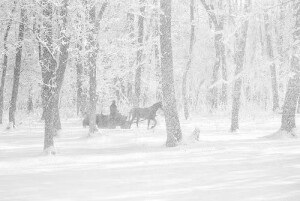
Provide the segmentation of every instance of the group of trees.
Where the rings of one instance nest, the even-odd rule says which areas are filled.
[[[11,95],[8,105],[10,126],[15,126],[15,115],[18,105],[24,105],[23,99],[18,103],[19,89],[21,85],[21,97],[27,97],[27,110],[33,110],[33,100],[40,100],[43,113],[42,117],[45,121],[45,133],[44,150],[53,154],[53,138],[61,128],[60,119],[61,99],[65,96],[67,100],[72,100],[69,106],[77,105],[77,115],[88,114],[90,119],[89,130],[90,135],[96,131],[95,118],[96,112],[103,109],[113,97],[124,108],[143,106],[158,99],[163,100],[167,131],[167,146],[176,146],[182,137],[177,108],[183,108],[185,119],[190,118],[190,111],[232,111],[231,132],[239,130],[239,116],[241,105],[253,104],[277,112],[282,108],[282,123],[281,130],[291,132],[295,126],[295,114],[298,104],[300,82],[299,75],[300,3],[295,0],[260,1],[256,0],[122,0],[111,1],[107,0],[56,0],[6,0],[0,3],[0,15],[2,57],[2,73],[0,89],[0,124],[5,108],[5,99],[7,94]],[[11,81],[6,79],[8,72],[12,72]],[[12,82],[12,88],[6,81]],[[181,86],[181,93],[176,89]]]

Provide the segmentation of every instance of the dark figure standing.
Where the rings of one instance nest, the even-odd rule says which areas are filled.
[[[116,124],[115,120],[116,121],[117,112],[117,108],[115,100],[114,100],[111,105],[110,108],[110,118],[112,127],[115,128]]]

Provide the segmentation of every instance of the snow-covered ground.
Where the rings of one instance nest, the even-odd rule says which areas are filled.
[[[241,131],[237,134],[228,133],[230,123],[229,118],[213,117],[204,117],[194,118],[190,121],[181,121],[186,140],[196,126],[200,128],[200,142],[192,142],[187,140],[177,148],[166,148],[164,144],[166,139],[164,124],[161,120],[155,131],[147,130],[145,124],[137,129],[134,125],[132,130],[103,130],[91,137],[87,137],[87,130],[83,129],[79,119],[63,120],[63,130],[55,141],[55,145],[58,153],[54,156],[46,156],[42,154],[43,144],[43,122],[24,122],[15,130],[6,132],[3,126],[0,136],[0,200],[41,201],[61,201],[118,200],[141,201],[145,200],[158,201],[168,200],[197,201],[300,201],[300,140],[288,138],[272,139],[263,137],[276,132],[280,125],[280,116],[266,118],[258,118],[240,123]]]

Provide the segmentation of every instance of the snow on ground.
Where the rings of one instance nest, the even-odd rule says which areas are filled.
[[[132,130],[103,130],[91,137],[87,138],[87,130],[82,128],[80,119],[64,120],[63,125],[63,130],[55,140],[55,144],[58,154],[54,156],[46,156],[42,154],[43,144],[43,123],[35,121],[24,122],[16,129],[12,131],[5,131],[4,126],[0,135],[0,201],[27,201],[84,201],[97,200],[163,201],[167,200],[200,201],[300,201],[300,139],[267,139],[263,137],[276,132],[280,125],[280,117],[271,117],[242,122],[240,126],[241,130],[236,135],[228,132],[230,122],[229,118],[217,117],[202,117],[194,118],[190,121],[182,121],[182,127],[185,137],[191,134],[196,126],[200,128],[200,142],[191,143],[187,141],[177,148],[166,148],[164,144],[166,139],[164,124],[161,120],[157,128],[153,131],[147,130],[145,124],[137,129],[134,125]]]

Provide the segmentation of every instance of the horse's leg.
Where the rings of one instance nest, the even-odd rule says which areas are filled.
[[[157,122],[156,119],[151,119],[154,121],[154,125],[150,128],[152,129],[156,126]]]
[[[137,119],[136,124],[138,128],[139,119],[139,116],[137,116]]]
[[[150,121],[150,119],[148,119],[148,124],[147,129],[149,129]]]

